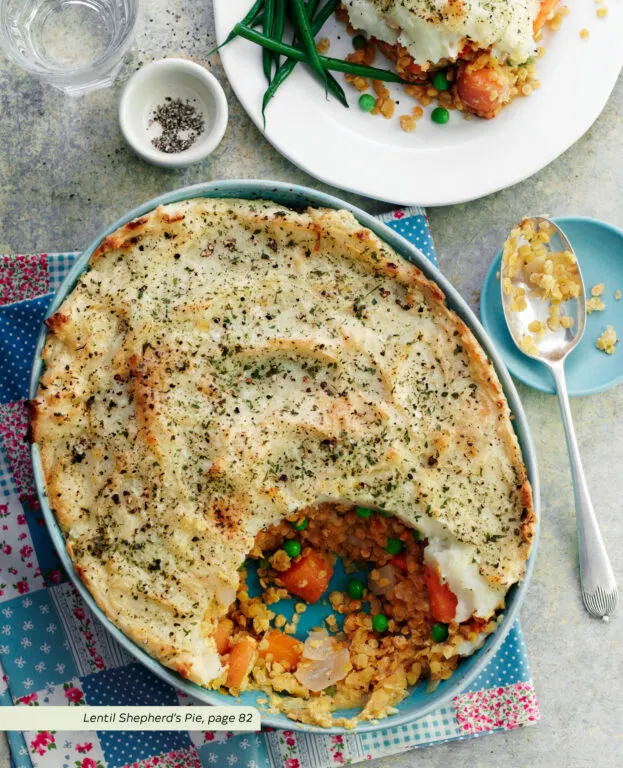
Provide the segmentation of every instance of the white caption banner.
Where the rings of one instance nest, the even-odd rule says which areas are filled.
[[[28,730],[89,731],[137,730],[154,731],[173,730],[177,731],[198,730],[258,731],[262,728],[260,714],[257,709],[247,706],[194,706],[190,707],[170,706],[141,707],[105,706],[78,706],[74,707],[44,706],[32,707],[0,706],[0,731],[21,731],[27,726]]]

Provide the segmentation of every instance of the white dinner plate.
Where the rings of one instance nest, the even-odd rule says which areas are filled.
[[[608,14],[604,19],[597,18],[594,0],[570,3],[570,12],[557,33],[546,32],[542,43],[548,50],[537,66],[541,87],[528,97],[517,99],[493,120],[465,119],[454,110],[447,125],[437,125],[429,119],[430,107],[412,134],[401,131],[398,116],[409,113],[416,102],[405,94],[401,86],[390,86],[393,97],[399,101],[394,118],[388,120],[362,112],[357,103],[359,94],[348,83],[343,85],[351,108],[346,110],[334,99],[325,99],[324,90],[303,64],[299,65],[269,105],[265,130],[261,118],[261,102],[266,85],[261,64],[261,48],[245,40],[237,38],[220,51],[224,68],[235,93],[252,120],[279,152],[311,175],[336,187],[397,204],[446,205],[473,200],[512,185],[539,171],[580,138],[600,114],[614,86],[623,62],[623,0],[607,0]],[[220,43],[251,6],[251,0],[214,0],[217,39]],[[332,42],[328,55],[343,58],[353,47],[344,26],[331,17],[320,33]],[[389,62],[378,52],[375,66],[391,68]],[[590,31],[589,39],[581,39],[579,33],[584,27]],[[343,83],[343,74],[334,73],[339,82]]]

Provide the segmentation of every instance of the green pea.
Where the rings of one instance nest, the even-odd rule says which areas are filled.
[[[292,528],[297,531],[301,531],[305,530],[308,526],[309,522],[308,518],[304,518],[297,521],[292,522]]]
[[[372,514],[372,510],[364,507],[357,506],[356,508],[355,506],[355,512],[360,518],[365,519],[369,518]]]
[[[283,548],[288,555],[292,558],[296,557],[300,554],[301,550],[301,543],[294,539],[284,541]]]
[[[387,631],[389,623],[387,617],[383,614],[377,614],[373,617],[372,624],[374,631],[379,632],[383,632]]]
[[[337,689],[335,685],[329,685],[324,691],[325,694],[331,696],[332,698],[335,694]]]
[[[431,116],[432,121],[439,124],[444,124],[448,122],[450,115],[448,110],[442,107],[437,107],[432,111]]]
[[[438,622],[433,625],[431,633],[432,640],[437,643],[443,642],[447,639],[448,635],[448,630],[447,625]]]
[[[375,108],[376,104],[376,99],[372,95],[368,94],[363,94],[359,99],[359,105],[361,109],[365,112],[371,112]]]
[[[349,595],[352,599],[359,600],[363,599],[365,587],[361,580],[355,578],[350,580],[348,584],[347,591]]]
[[[352,40],[353,47],[356,51],[362,48],[368,43],[364,35],[359,34],[354,36]]]
[[[413,529],[412,532],[413,539],[418,542],[422,540],[422,535],[419,530]]]
[[[379,510],[378,512],[379,516],[383,517],[384,518],[390,518],[394,515],[390,512],[384,511],[383,510]]]
[[[399,539],[391,537],[387,539],[387,543],[385,548],[387,552],[393,555],[398,555],[404,550],[404,546],[403,542]]]
[[[446,91],[449,89],[450,85],[449,81],[445,72],[443,71],[439,71],[434,75],[432,82],[433,86],[439,91]]]

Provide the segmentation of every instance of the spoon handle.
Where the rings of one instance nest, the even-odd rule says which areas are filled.
[[[551,366],[557,390],[565,431],[570,460],[575,494],[580,566],[580,575],[583,601],[586,609],[592,616],[606,620],[616,607],[618,600],[618,591],[613,572],[593,508],[582,464],[572,419],[564,369],[564,361],[562,360]]]

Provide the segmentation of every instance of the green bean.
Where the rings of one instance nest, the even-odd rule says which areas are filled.
[[[307,0],[305,7],[307,17],[311,24],[316,11],[317,7],[318,0]]]
[[[276,0],[275,11],[272,33],[272,38],[280,42],[282,42],[285,23],[286,13],[286,8],[287,0]],[[278,70],[280,65],[280,57],[278,53],[274,53],[273,57],[275,65],[275,69]]]
[[[275,0],[265,0],[264,11],[263,31],[265,35],[270,36],[273,30],[273,25],[275,13]],[[262,56],[263,70],[269,85],[273,77],[272,76],[273,52],[266,48],[262,49]]]
[[[319,9],[314,9],[312,24],[312,29],[314,28],[316,23],[319,22],[318,31],[320,31],[320,28],[324,23],[333,13],[341,3],[341,0],[328,0],[328,2]],[[320,18],[323,21],[320,23]]]
[[[356,76],[379,80],[385,82],[402,83],[407,85],[412,84],[408,81],[403,79],[396,73],[378,68],[346,61],[329,57],[321,56],[321,63],[327,70],[338,71]]]
[[[324,23],[338,6],[341,4],[342,0],[330,0],[318,11],[318,0],[307,0],[305,5],[313,36],[317,35]],[[288,14],[294,30],[291,45],[296,45],[299,41],[296,25],[291,13]],[[289,4],[289,0],[285,1]]]
[[[256,0],[252,7],[240,23],[253,26],[256,18],[263,8],[265,0]],[[226,39],[222,43],[211,50],[207,55],[209,56],[219,50],[233,40],[237,35],[234,27],[230,32]]]
[[[303,0],[291,0],[291,5],[295,24],[309,63],[313,70],[319,75],[325,86],[325,92],[328,93],[328,83],[316,46],[314,36],[311,29],[310,22]]]
[[[325,70],[337,71],[387,82],[410,84],[408,80],[404,80],[395,73],[390,71],[320,55],[319,59],[322,66]],[[309,62],[306,52],[297,47],[291,46],[284,43],[277,43],[270,38],[240,23],[235,26],[236,34],[252,42],[300,62]]]
[[[289,59],[283,63],[275,75],[264,95],[262,105],[262,114],[264,122],[264,128],[266,124],[265,111],[268,104],[273,97],[280,86],[291,74],[298,62],[292,59]],[[344,107],[349,108],[348,102],[341,86],[329,72],[325,72],[327,79],[328,90]]]
[[[296,59],[288,58],[279,68],[269,87],[265,92],[262,104],[262,113],[265,128],[265,111],[268,104],[275,94],[280,86],[292,73],[298,63]],[[315,16],[311,25],[311,29],[314,36],[318,33],[326,21],[340,4],[341,0],[329,0],[318,12]],[[347,108],[349,107],[346,97],[342,88],[332,75],[326,71],[328,86],[330,93],[336,97],[341,104]]]
[[[329,0],[326,4],[315,13],[311,26],[312,28],[312,32],[316,35],[327,20],[341,3],[341,0]]]
[[[349,108],[348,102],[346,96],[342,87],[329,71],[325,71],[329,91],[344,107]]]
[[[311,22],[311,20],[315,13],[317,4],[317,0],[307,0],[306,5],[307,15]],[[298,42],[297,28],[294,19],[292,18],[293,14],[290,12],[288,15],[294,29],[291,44],[294,45]],[[288,5],[290,5],[289,0],[288,1]]]
[[[266,128],[266,120],[265,111],[268,104],[273,97],[280,86],[289,76],[292,72],[297,62],[293,61],[292,59],[288,59],[277,71],[271,83],[264,93],[262,104],[262,113],[264,128]]]

